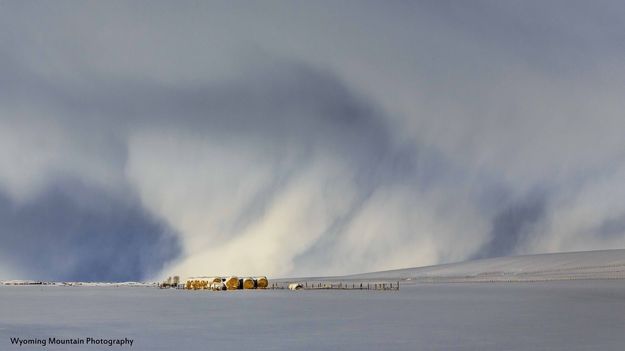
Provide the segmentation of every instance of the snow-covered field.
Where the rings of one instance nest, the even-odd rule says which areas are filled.
[[[442,265],[360,274],[343,277],[353,279],[411,280],[426,282],[478,282],[501,281],[544,281],[590,279],[625,279],[625,250],[604,250],[600,251],[592,251],[516,256],[494,258]]]
[[[10,337],[35,338],[74,338],[81,337],[134,339],[133,350],[464,350],[624,350],[625,343],[625,280],[478,284],[413,284],[397,292],[367,291],[291,291],[285,290],[241,291],[218,293],[145,288],[0,286],[0,350],[58,350],[111,349],[110,347],[60,346],[15,346],[10,344]]]
[[[128,349],[128,346],[19,346],[11,344],[11,338],[34,339],[58,338],[133,339],[133,350],[435,350],[625,350],[625,279],[617,279],[623,268],[625,250],[578,253],[501,258],[434,267],[417,268],[344,277],[339,279],[404,279],[400,291],[334,290],[297,291],[279,290],[258,290],[218,292],[161,289],[128,285],[38,286],[0,286],[0,350],[43,350]]]

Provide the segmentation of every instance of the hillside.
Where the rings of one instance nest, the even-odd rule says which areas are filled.
[[[458,263],[358,274],[341,277],[343,279],[382,280],[410,280],[428,282],[474,282],[501,281],[539,281],[562,280],[591,279],[625,279],[625,249],[611,250],[574,252],[502,257],[469,261]]]

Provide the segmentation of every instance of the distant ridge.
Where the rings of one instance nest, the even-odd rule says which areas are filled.
[[[615,250],[607,250],[572,252],[541,254],[491,258],[448,264],[376,272],[344,276],[339,278],[346,279],[383,280],[410,280],[426,282],[477,282],[500,281],[540,281],[563,280],[592,279],[625,279],[625,248]]]

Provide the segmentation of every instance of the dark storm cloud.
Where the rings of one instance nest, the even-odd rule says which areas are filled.
[[[2,97],[6,106],[22,106],[30,104],[43,108],[47,112],[36,119],[53,119],[69,129],[95,137],[99,134],[108,133],[109,146],[124,142],[129,133],[149,128],[179,130],[202,137],[233,134],[243,143],[260,141],[264,144],[282,146],[288,143],[303,150],[322,143],[340,153],[347,152],[346,161],[381,158],[389,150],[391,139],[383,112],[376,106],[349,89],[332,71],[320,69],[301,61],[282,59],[265,59],[242,68],[236,76],[212,81],[200,81],[185,85],[161,83],[140,78],[124,77],[103,77],[94,72],[83,71],[77,80],[66,81],[42,76],[10,59],[11,54],[0,52],[0,58],[8,57],[0,70],[3,76],[12,77],[4,86]]]
[[[621,236],[625,231],[625,214],[622,214],[606,219],[597,227],[595,232],[602,237],[610,239]]]
[[[116,198],[105,192],[85,185],[78,181],[65,181],[51,186],[29,203],[17,204],[5,195],[0,193],[0,241],[0,254],[3,260],[20,269],[24,279],[35,279],[75,281],[120,281],[141,280],[159,272],[167,262],[180,257],[181,249],[177,236],[166,224],[145,212],[136,200]]]
[[[228,137],[234,144],[251,146],[270,161],[279,164],[286,152],[295,153],[296,163],[276,168],[269,183],[259,189],[234,217],[232,227],[225,230],[229,240],[236,238],[250,225],[259,222],[294,177],[319,155],[330,155],[355,173],[351,175],[359,190],[360,203],[352,205],[355,212],[374,188],[386,182],[408,177],[412,174],[413,150],[394,151],[385,117],[380,109],[353,92],[332,72],[315,68],[307,64],[290,60],[276,60],[245,67],[239,76],[215,82],[202,82],[185,86],[159,84],[139,79],[113,79],[87,75],[77,82],[51,81],[17,64],[10,67],[11,73],[22,78],[5,95],[5,105],[21,107],[24,99],[46,112],[29,122],[34,126],[46,119],[59,125],[79,151],[112,169],[112,173],[123,173],[128,161],[128,139],[137,132],[152,131],[183,134],[190,138],[210,139]],[[54,219],[47,217],[48,239],[58,237],[52,250],[30,265],[20,262],[31,271],[50,272],[49,277],[80,279],[128,279],[148,276],[180,253],[176,242],[160,242],[157,224],[152,223],[138,203],[133,203],[136,213],[127,218],[119,218],[117,213],[107,213],[111,198],[92,203],[97,214],[84,213],[70,201],[66,193],[54,188],[31,200],[17,213],[8,212],[9,198],[5,198],[5,207],[1,210],[8,220],[3,237],[13,232],[13,228],[31,220],[37,226],[36,216],[58,202]],[[31,247],[38,231],[36,227],[23,234],[10,237],[8,248]],[[79,262],[58,272],[45,269],[61,259],[64,248],[68,259]],[[132,260],[132,250],[156,251],[152,261],[142,264],[142,259]],[[221,160],[205,167],[227,167],[229,154],[224,154]],[[104,267],[104,262],[115,257],[114,252],[119,252],[118,266]],[[53,171],[48,177],[63,179],[69,171]],[[59,150],[61,161],[55,167],[71,161]],[[171,256],[163,255],[168,243],[172,245]],[[129,243],[133,246],[120,251],[119,244]],[[99,205],[104,207],[105,215],[98,217]],[[97,244],[105,241],[109,247],[101,248]],[[72,227],[75,220],[81,225],[77,228]]]
[[[622,48],[613,44],[621,40],[621,19],[625,11],[621,3],[610,1],[599,1],[600,5],[583,1],[525,1],[521,3],[492,1],[488,0],[469,2],[447,1],[423,2],[415,6],[435,16],[452,29],[467,36],[467,40],[474,40],[504,55],[509,55],[508,59],[521,59],[552,75],[577,74],[582,69],[599,64],[607,58],[614,58],[621,54]]]
[[[490,239],[484,248],[480,250],[476,257],[482,258],[506,256],[514,254],[516,249],[522,245],[535,234],[538,227],[548,214],[548,199],[546,194],[542,192],[533,191],[518,200],[503,205],[501,209],[497,212],[492,220],[492,228],[489,234]]]
[[[215,259],[235,269],[252,267],[294,274],[302,267],[309,272],[339,272],[345,267],[379,269],[516,253],[580,249],[623,243],[620,196],[591,196],[596,193],[620,194],[623,164],[623,85],[622,5],[618,3],[477,1],[373,2],[239,3],[83,2],[34,3],[13,1],[0,4],[0,232],[12,248],[31,247],[46,220],[44,243],[55,243],[54,250],[29,264],[12,250],[1,251],[0,262],[12,262],[42,276],[119,279],[148,276],[176,257],[190,267],[211,268]],[[285,259],[276,264],[275,254],[242,261],[236,256],[252,244],[251,256],[273,248]],[[118,266],[103,267],[112,254],[95,243],[107,242],[125,257]],[[151,251],[155,260],[135,259],[118,245],[128,238],[135,252]],[[573,234],[579,220],[591,234]],[[167,239],[168,227],[175,228],[177,243]],[[527,190],[543,184],[544,196]],[[124,208],[130,218],[109,208]],[[160,251],[171,244],[171,256]],[[10,234],[23,227],[24,235]],[[541,226],[553,218],[554,226]]]

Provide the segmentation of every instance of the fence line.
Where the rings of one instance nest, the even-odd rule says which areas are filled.
[[[380,283],[362,282],[357,283],[351,282],[330,282],[308,281],[297,281],[295,282],[283,282],[271,283],[268,289],[288,289],[289,284],[294,283],[299,283],[302,290],[364,290],[387,291],[398,291],[400,288],[400,281]]]

